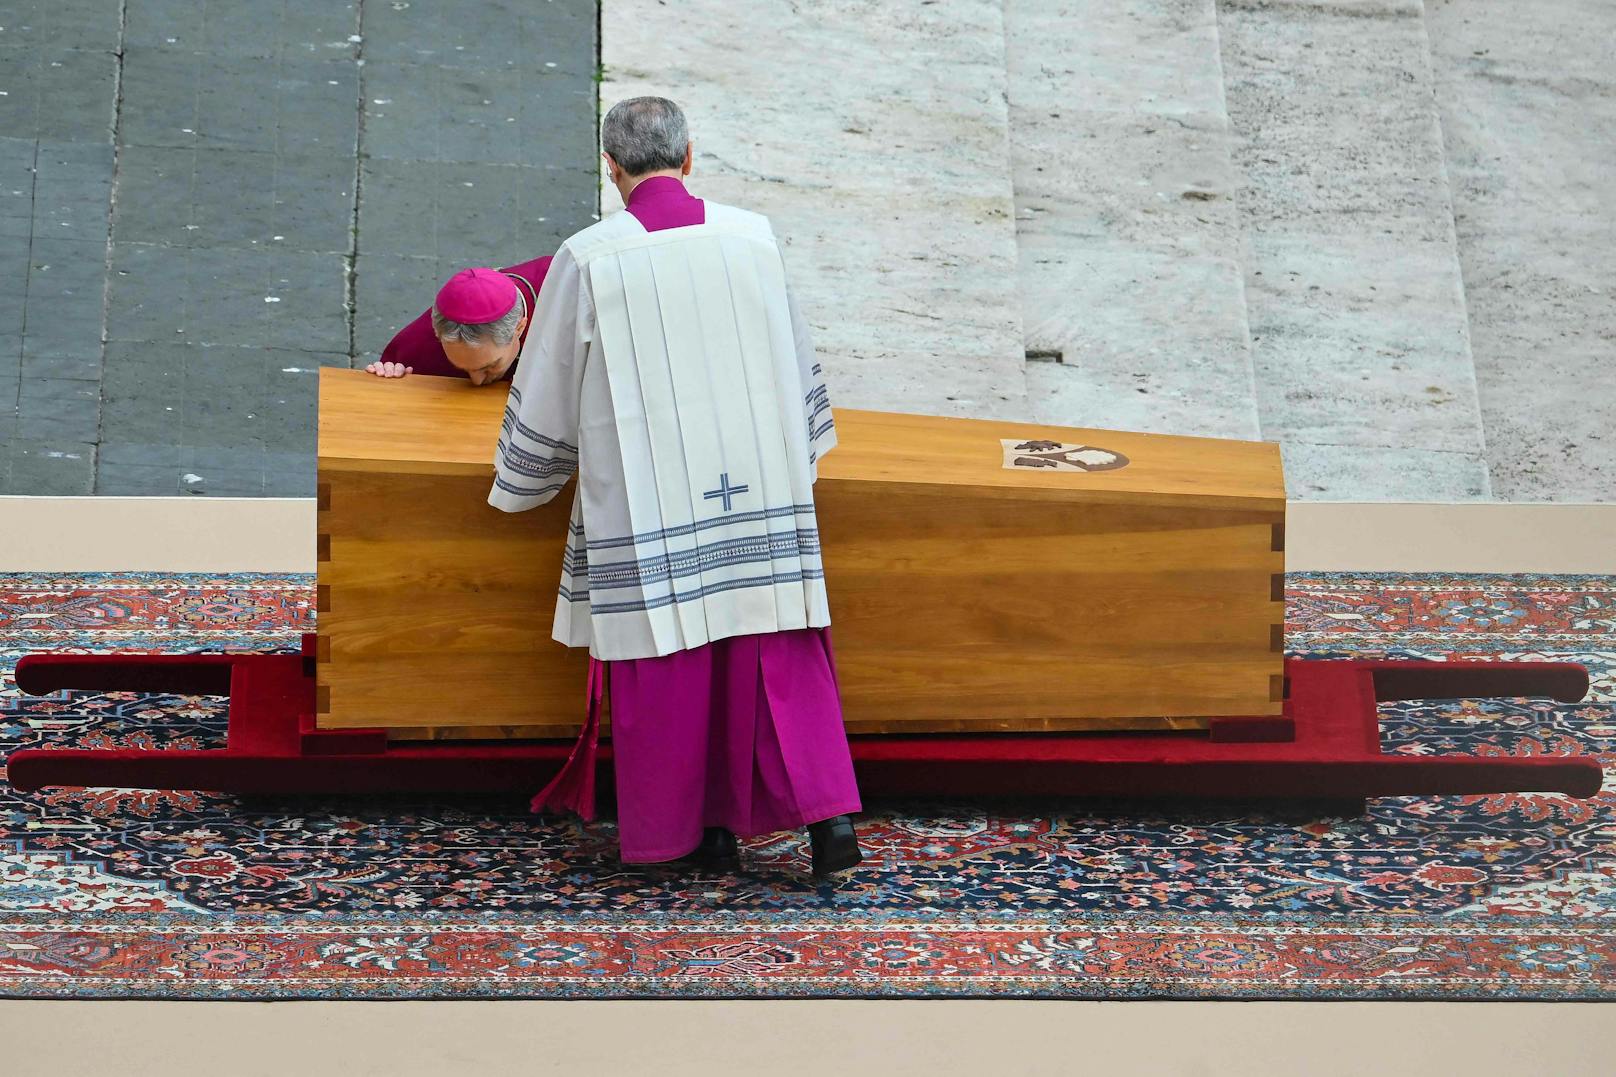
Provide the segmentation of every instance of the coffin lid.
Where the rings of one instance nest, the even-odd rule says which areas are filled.
[[[820,463],[820,480],[873,484],[907,492],[1025,500],[1147,504],[1284,511],[1284,485],[1279,446],[1274,443],[1058,427],[984,420],[837,409],[835,413],[840,446]],[[325,471],[383,471],[492,477],[495,443],[507,395],[505,386],[475,387],[463,379],[411,375],[403,379],[382,379],[362,371],[324,367],[320,380],[319,465]],[[1066,446],[1080,446],[1126,457],[1126,465],[1108,468],[1100,454],[1079,452],[1064,457]],[[1007,460],[1043,457],[1056,465],[1006,467]],[[1017,445],[1046,442],[1060,447],[1005,451],[1004,441]],[[1070,470],[1063,458],[1100,464],[1102,470]]]

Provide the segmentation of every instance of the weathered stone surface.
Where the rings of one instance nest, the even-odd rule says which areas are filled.
[[[0,42],[0,87],[7,92],[0,99],[0,137],[99,142],[110,142],[115,116],[118,58],[110,53],[67,48],[30,47]]]
[[[1119,0],[1118,4],[977,0],[901,6],[854,0],[805,5],[606,0],[605,105],[631,93],[667,93],[690,110],[698,154],[693,190],[771,214],[842,404],[1247,437],[1283,438],[1296,497],[1460,500],[1495,495],[1512,500],[1615,499],[1616,219],[1607,202],[1616,165],[1616,100],[1609,49],[1616,8],[1593,0]],[[543,254],[597,213],[593,0],[438,0],[245,3],[228,0],[13,0],[0,27],[0,276],[0,378],[0,493],[185,493],[305,496],[312,491],[314,370],[369,360],[456,267]],[[1022,363],[1022,350],[1061,351],[1064,363]]]
[[[1245,279],[1263,436],[1280,439],[1297,466],[1291,477],[1295,495],[1379,499],[1394,485],[1424,499],[1489,497],[1462,285],[1454,243],[1452,212],[1432,91],[1427,45],[1419,2],[1239,2],[1220,4],[1219,25],[1236,159],[1247,179],[1237,198],[1250,242]],[[1397,474],[1360,465],[1366,448],[1401,461]],[[1412,470],[1428,464],[1434,470],[1426,483]]]
[[[576,168],[568,172],[506,164],[384,160],[365,162],[361,216],[363,254],[432,258],[462,267],[469,265],[505,265],[553,253],[565,238],[589,222],[597,195],[595,171]]]
[[[1246,278],[1264,436],[1282,442],[1375,446],[1482,454],[1482,435],[1477,415],[1462,292],[1451,242],[1398,236],[1285,234],[1276,229],[1252,236],[1255,269]]]
[[[121,86],[120,139],[127,145],[214,149],[250,149],[287,154],[327,154],[353,158],[357,144],[359,72],[352,59],[282,59],[273,63],[255,63],[233,56],[130,45],[125,48]]]
[[[311,2],[245,3],[238,0],[127,0],[123,44],[144,48],[245,58],[282,59],[352,58],[358,53],[359,3],[334,0]],[[386,0],[369,6],[386,6]],[[109,0],[115,10],[117,0]]]
[[[0,492],[36,496],[84,496],[95,492],[96,445],[92,442],[75,442],[59,436],[27,437],[19,435],[0,446]]]
[[[1486,500],[1488,496],[1488,474],[1480,458],[1473,454],[1437,452],[1410,449],[1286,442],[1282,446],[1288,493],[1292,499],[1351,501],[1450,502]]]
[[[315,370],[370,360],[397,327],[420,312],[444,277],[464,264],[525,260],[546,253],[597,212],[595,0],[367,0],[239,2],[232,0],[14,0],[0,18],[0,278],[16,284],[0,290],[0,493],[215,494],[307,496],[313,493]]]
[[[592,0],[434,0],[407,3],[366,1],[364,13],[364,49],[368,61],[423,63],[482,72],[499,69],[530,68],[538,71],[593,76],[595,63],[593,43],[597,6]]]
[[[115,51],[119,46],[119,14],[124,0],[7,0],[4,11],[4,26],[0,30],[0,46],[20,46],[35,50],[61,49]]]
[[[1602,0],[1543,0],[1527,5],[1486,0],[1432,0],[1426,8],[1468,310],[1494,496],[1511,501],[1616,501],[1616,124],[1616,8]]]
[[[37,237],[31,243],[28,260],[23,354],[66,356],[74,358],[96,357],[99,353],[102,328],[105,242]]]
[[[1233,199],[1241,181],[1229,155],[1229,136],[1223,115],[1210,113],[1168,114],[1078,110],[1068,105],[1042,116],[1013,106],[1014,174],[1019,245],[1044,251],[1081,249],[1154,250],[1197,256],[1236,258],[1242,241],[1241,220]]]
[[[18,401],[17,438],[25,440],[65,440],[75,442],[92,443],[97,440],[100,404],[98,386],[95,382],[67,378],[34,377],[21,380]]]
[[[520,164],[571,172],[593,169],[596,145],[592,124],[579,123],[580,117],[594,114],[596,87],[592,72],[544,68],[540,62],[496,68],[468,68],[368,59],[364,71],[365,150],[367,159],[391,158],[464,164],[472,162]]]
[[[271,494],[265,485],[274,474],[280,490],[293,478],[307,477],[312,483],[313,461],[307,449],[315,433],[318,371],[323,365],[348,366],[347,354],[246,347],[115,343],[109,345],[103,384],[100,465],[103,478],[148,494],[204,493]]]
[[[17,362],[13,357],[0,362],[0,370],[4,370],[8,373],[0,373],[0,445],[5,445],[15,438],[18,426],[18,401],[20,389],[20,379],[15,373],[11,373]]]
[[[964,415],[1016,416],[1026,412],[1005,105],[1005,40],[1000,4],[991,0],[954,0],[915,7],[854,0],[798,5],[775,0],[740,6],[715,0],[670,5],[634,0],[604,6],[602,110],[623,98],[652,93],[678,100],[690,118],[697,163],[689,185],[696,194],[768,214],[783,242],[787,266],[829,372],[834,400],[846,406]],[[621,204],[609,188],[602,204],[611,211]],[[814,59],[782,65],[780,56]]]
[[[349,332],[344,294],[347,271],[339,255],[267,250],[194,249],[117,243],[113,251],[113,275],[108,296],[108,338],[112,340],[270,347],[347,352]]]
[[[1027,376],[1033,417],[1046,422],[1207,436],[1257,437],[1258,427],[1239,258],[1243,236],[1233,197],[1238,184],[1223,101],[1216,19],[1212,0],[1133,0],[1117,5],[1012,1],[1006,4],[1010,124],[1019,252],[1020,296],[1028,355],[1060,353],[1060,363],[1029,362]]]
[[[1029,353],[1060,352],[1061,361],[1029,361],[1027,373],[1033,416],[1039,422],[1197,436],[1254,437],[1253,391],[1240,267],[1234,261],[1150,251],[1078,251],[1045,264],[1024,249],[1021,274]]]
[[[263,151],[126,146],[120,155],[116,228],[120,242],[155,243],[178,247],[275,249],[346,254],[352,245],[354,161],[331,155],[282,155]]]
[[[108,209],[114,170],[113,146],[97,142],[62,142],[42,138],[37,147],[33,188],[32,234],[36,240],[51,242],[65,240],[104,243],[108,226]]]

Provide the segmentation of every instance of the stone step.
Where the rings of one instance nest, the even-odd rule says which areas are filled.
[[[863,0],[821,0],[813,4],[692,0],[666,5],[646,0],[617,0],[602,7],[602,109],[639,94],[671,97],[687,111],[695,150],[692,193],[768,214],[782,243],[789,272],[831,380],[832,400],[842,406],[952,415],[1023,418],[1028,410],[1016,285],[1016,251],[1005,98],[1005,38],[1001,0],[947,0],[925,5],[875,5]],[[609,184],[603,194],[603,213],[620,209],[621,202]]]
[[[1352,500],[1473,500],[1491,497],[1450,194],[1434,97],[1428,44],[1420,0],[1219,0],[1218,15],[1225,86],[1237,164],[1245,178],[1238,200],[1247,242],[1246,286],[1262,437],[1283,443],[1292,496]]]
[[[1431,0],[1425,10],[1455,213],[1458,242],[1494,497],[1511,501],[1616,501],[1616,397],[1611,373],[1616,354],[1616,215],[1609,206],[1616,177],[1616,69],[1608,46],[1616,29],[1616,9],[1606,0]]]
[[[1214,0],[1118,0],[1114,2],[1006,0],[1009,107],[1019,262],[1019,292],[1029,360],[1027,374],[1032,417],[1044,422],[1192,435],[1255,438],[1258,426],[1240,259],[1241,223],[1233,199],[1237,184],[1223,94]]]

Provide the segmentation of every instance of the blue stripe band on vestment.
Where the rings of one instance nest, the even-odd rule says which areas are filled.
[[[530,440],[542,445],[576,456],[579,451],[576,446],[538,433],[522,423],[514,406],[507,406],[502,421],[501,431],[509,434],[511,426]],[[519,405],[518,399],[514,404]]]
[[[666,563],[669,559],[680,560],[720,553],[750,544],[771,543],[778,545],[793,543],[799,546],[817,546],[819,541],[817,528],[798,528],[791,531],[766,532],[734,537],[713,542],[701,543],[682,550],[654,552],[638,559],[611,561],[598,560],[594,563],[609,571],[632,571]],[[569,544],[563,554],[569,566],[590,564],[588,551]]]
[[[760,520],[812,513],[814,509],[812,503],[732,514],[701,521],[622,537],[587,540],[587,549],[592,550],[608,549],[692,535],[703,530]]]
[[[508,482],[504,478],[496,476],[495,485],[499,488],[516,496],[529,497],[537,497],[556,492],[565,487],[565,482],[536,489],[532,489],[516,486]]]
[[[577,465],[576,461],[540,456],[518,448],[501,439],[497,444],[504,464],[508,469],[524,475],[541,478],[558,473],[570,475]]]
[[[825,577],[822,570],[805,569],[800,571],[711,584],[691,592],[677,593],[648,600],[592,605],[592,614],[623,613],[645,611],[677,603],[689,602],[725,591],[749,587],[760,587],[804,582]]]
[[[768,539],[756,538],[678,555],[603,567],[567,562],[566,571],[574,577],[587,577],[591,587],[616,588],[648,585],[721,570],[748,563],[820,557],[822,550],[816,539],[803,540],[795,535],[781,535]]]

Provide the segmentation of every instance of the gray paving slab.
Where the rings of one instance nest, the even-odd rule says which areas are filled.
[[[26,232],[20,236],[0,234],[0,281],[6,282],[6,287],[0,287],[0,340],[16,339],[19,343],[15,353],[20,353],[20,339],[23,330],[27,291],[30,240]]]
[[[113,275],[108,293],[108,340],[263,346],[316,351],[347,351],[349,333],[345,300],[346,264],[339,255],[255,249],[188,248],[116,243],[113,252]]]
[[[36,496],[84,496],[95,492],[96,445],[92,442],[77,442],[55,437],[34,438],[16,437],[4,446],[5,470],[0,492]]]
[[[0,337],[0,442],[6,442],[15,438],[17,431],[21,365],[19,337]]]
[[[24,353],[38,355],[60,355],[79,359],[99,354],[102,331],[106,248],[104,240],[42,238],[35,236],[29,253],[24,318]]]
[[[122,0],[7,0],[0,18],[0,46],[25,46],[32,49],[55,50],[69,49],[113,52],[118,50]]]
[[[216,248],[240,247],[347,254],[352,245],[354,164],[338,155],[289,155],[259,151],[140,146],[125,146],[119,164],[119,192],[116,227],[119,241]]]
[[[64,378],[34,377],[21,379],[18,401],[18,438],[50,441],[63,440],[75,442],[94,443],[99,435],[100,395],[98,382]]]
[[[508,264],[554,252],[566,237],[583,225],[593,207],[596,173],[579,170],[563,173],[513,165],[373,160],[364,163],[360,224],[364,254],[428,257],[466,264]]]
[[[313,475],[312,448],[316,429],[318,369],[325,365],[347,366],[347,353],[316,353],[249,347],[116,343],[109,345],[107,369],[102,389],[106,401],[101,430],[101,469],[114,468],[110,481],[137,483],[143,491],[217,493],[240,489],[250,473],[261,486],[267,473],[279,476],[279,489]]]
[[[289,0],[128,0],[124,41],[125,45],[227,56],[258,58],[352,58],[358,54],[359,5],[353,2]]]
[[[111,141],[115,116],[118,57],[107,52],[0,45],[0,137],[45,137],[59,141]]]
[[[594,109],[595,85],[591,72],[559,72],[532,65],[464,68],[373,59],[367,56],[364,72],[365,145],[367,157],[435,161],[521,164],[574,170],[594,160],[595,142],[593,128],[576,122],[579,112]],[[557,107],[570,100],[573,107]]]
[[[42,139],[37,144],[32,202],[32,234],[35,243],[71,240],[105,244],[114,169],[114,148],[110,143],[88,142],[64,142]]]
[[[35,161],[39,140],[32,138],[0,137],[0,257],[4,256],[9,241],[21,240],[24,253],[33,228],[33,194]],[[8,267],[0,267],[0,279],[8,280],[19,279],[3,273]]]
[[[364,18],[364,48],[367,61],[398,61],[490,70],[498,68],[530,68],[546,72],[592,75],[595,65],[594,50],[577,48],[577,42],[593,42],[597,5],[591,0],[433,0],[429,2],[396,2],[366,3]]]
[[[14,375],[0,374],[0,443],[8,442],[16,436],[18,423],[18,409],[17,404],[20,387],[20,379]]]
[[[452,270],[435,258],[384,255],[362,252],[355,264],[355,307],[354,337],[356,353],[355,365],[361,367],[374,360],[396,332],[430,305],[437,290]]]
[[[63,353],[43,354],[28,354],[25,350],[20,360],[20,375],[24,380],[43,379],[74,380],[92,383],[99,383],[102,371],[101,349],[97,348],[85,354],[77,355]]]
[[[201,474],[189,466],[171,467],[165,466],[117,464],[103,461],[98,466],[98,481],[94,492],[105,495],[128,496],[155,496],[202,495],[255,497],[264,495],[263,468],[209,469],[212,474]]]
[[[446,275],[468,263],[509,263],[547,254],[597,213],[595,5],[591,0],[532,3],[521,0],[264,0],[14,0],[0,12],[0,279],[19,285],[0,289],[0,492],[308,496],[313,493],[318,369],[372,357],[396,328],[419,313]]]
[[[127,145],[274,151],[289,154],[354,156],[357,136],[358,69],[352,60],[286,58],[246,63],[241,57],[130,45],[126,48],[123,63],[121,140]]]
[[[311,458],[304,456],[296,470],[283,471],[265,470],[262,497],[280,497],[303,498],[314,496],[317,485],[317,469],[314,462]]]

